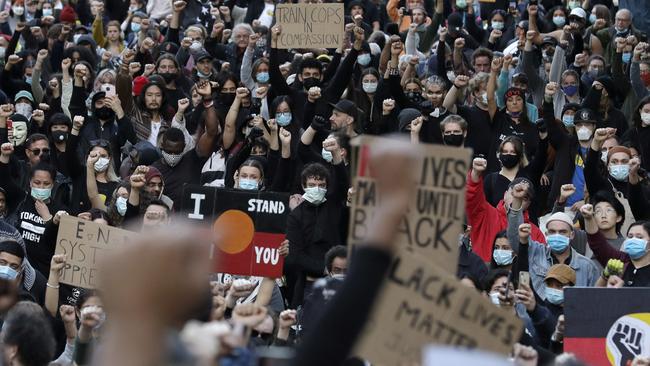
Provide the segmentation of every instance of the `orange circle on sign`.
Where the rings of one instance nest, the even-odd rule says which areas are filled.
[[[214,231],[216,235],[216,244],[220,250],[228,254],[236,254],[241,252],[247,248],[252,241],[254,234],[254,224],[251,218],[244,212],[237,210],[227,210],[218,217],[213,226]]]

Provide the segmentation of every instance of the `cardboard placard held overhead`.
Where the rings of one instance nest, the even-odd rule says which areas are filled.
[[[106,225],[84,220],[71,216],[63,216],[59,225],[55,254],[66,254],[66,264],[63,270],[60,282],[74,286],[89,289],[97,288],[98,272],[98,263],[109,251],[124,245],[138,234]]]
[[[186,185],[184,189],[181,210],[188,219],[196,221],[205,229],[207,235],[212,235],[214,239],[214,271],[221,273],[278,278],[282,276],[283,257],[279,255],[278,248],[285,238],[286,223],[289,212],[289,194],[259,191],[255,192],[194,185]]]
[[[424,151],[416,178],[417,192],[409,206],[409,210],[401,222],[397,238],[399,254],[403,251],[414,253],[429,261],[438,265],[449,273],[455,273],[458,259],[458,238],[462,231],[465,209],[465,179],[470,166],[471,149],[452,148],[438,145],[421,144],[419,147]],[[353,245],[363,241],[367,235],[368,227],[375,208],[381,199],[377,194],[374,181],[369,170],[369,154],[373,144],[381,145],[391,141],[385,138],[362,136],[358,141],[358,147],[352,170],[356,174],[352,184],[356,192],[352,200],[350,211],[350,222],[348,242]]]
[[[278,40],[277,48],[281,49],[300,48],[338,48],[342,43],[344,35],[344,3],[338,3],[336,4],[277,4],[275,11],[276,24],[282,26],[282,32]]]
[[[460,348],[485,350],[506,355],[510,352],[513,344],[519,340],[523,326],[511,308],[500,308],[491,303],[487,297],[481,295],[477,291],[462,284],[456,278],[438,266],[412,253],[404,252],[395,258],[389,272],[383,289],[354,353],[374,364],[391,365],[419,363],[423,348],[428,344],[443,344]]]

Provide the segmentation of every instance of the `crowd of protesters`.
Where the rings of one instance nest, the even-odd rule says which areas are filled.
[[[650,3],[643,0],[345,0],[345,35],[333,49],[278,49],[283,28],[275,22],[275,0],[2,0],[0,10],[0,310],[3,365],[122,364],[254,365],[268,357],[295,365],[365,364],[349,355],[378,293],[395,245],[393,239],[409,193],[409,148],[393,149],[373,157],[385,197],[378,208],[368,242],[354,251],[348,272],[347,232],[350,206],[356,193],[351,187],[351,141],[362,135],[405,136],[414,150],[421,143],[473,149],[471,168],[467,173],[465,233],[459,239],[458,279],[501,307],[511,308],[526,327],[512,353],[516,364],[580,364],[564,353],[564,289],[571,286],[650,287],[650,43]],[[186,184],[291,194],[286,239],[280,251],[284,258],[284,277],[277,279],[204,272],[189,262],[202,256],[191,246],[168,238],[133,249],[134,254],[114,263],[113,278],[97,291],[60,283],[67,257],[54,252],[61,218],[68,215],[153,236],[176,222]],[[650,365],[649,354],[636,354],[627,347],[627,361],[635,365]],[[530,273],[530,284],[518,283],[521,271]],[[282,346],[280,355],[270,356],[270,346]]]

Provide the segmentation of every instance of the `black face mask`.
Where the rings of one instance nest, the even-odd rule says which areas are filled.
[[[177,74],[175,73],[160,73],[159,75],[164,79],[166,83],[169,83],[177,79]]]
[[[420,92],[407,92],[406,95],[410,102],[411,102],[414,104],[418,105],[424,100]]]
[[[505,154],[500,154],[499,159],[504,168],[510,169],[513,168],[518,164],[519,164],[520,160],[519,156],[515,155]]]
[[[111,108],[104,106],[104,107],[96,109],[95,111],[95,115],[98,119],[103,120],[111,120],[115,117],[115,113]]]
[[[461,135],[450,134],[452,135],[444,135],[443,138],[445,145],[452,146],[461,146],[464,140],[464,137],[461,133]]]
[[[316,78],[312,77],[307,78],[303,79],[303,85],[306,91],[307,89],[307,92],[310,88],[314,87],[318,87],[320,84],[320,80]]]
[[[68,133],[64,131],[60,131],[56,130],[58,131],[52,131],[52,137],[54,142],[56,143],[60,143],[66,141],[68,136]]]
[[[234,93],[222,93],[224,92],[220,93],[220,99],[223,104],[223,105],[228,106],[232,105],[235,99],[236,94]]]

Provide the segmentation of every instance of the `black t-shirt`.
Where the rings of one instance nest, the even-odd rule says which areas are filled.
[[[465,146],[474,149],[474,156],[482,155],[487,157],[490,150],[492,131],[490,124],[490,118],[488,110],[483,110],[475,106],[468,107],[466,106],[457,106],[457,113],[466,120],[468,124],[468,128]]]
[[[176,166],[172,167],[166,163],[163,158],[151,164],[160,171],[163,177],[165,188],[163,193],[173,200],[175,209],[180,208],[181,204],[183,187],[186,184],[200,184],[201,172],[203,166],[208,158],[199,157],[195,148],[184,154],[182,158]]]
[[[116,188],[117,188],[118,184],[117,182],[108,182],[104,183],[100,182],[97,182],[97,186],[100,196],[103,196],[104,202],[106,205],[112,199],[112,195]]]
[[[635,268],[633,264],[629,263],[626,268],[623,275],[624,287],[650,287],[650,264],[640,268]]]
[[[488,156],[488,171],[493,172],[501,168],[497,156],[497,154],[500,143],[507,137],[512,136],[517,136],[523,140],[525,147],[526,156],[530,162],[536,151],[539,140],[539,136],[537,128],[533,123],[516,123],[503,111],[497,111],[493,120],[493,137],[491,147]]]

